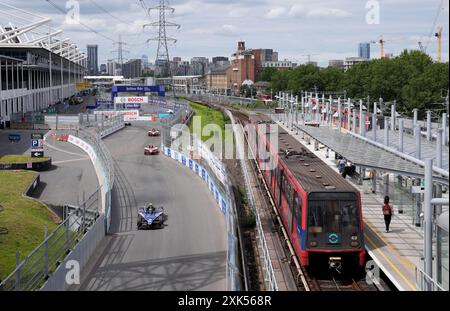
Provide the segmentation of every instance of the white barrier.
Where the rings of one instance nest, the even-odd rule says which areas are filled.
[[[93,147],[89,144],[83,140],[79,138],[69,134],[68,142],[80,148],[86,152],[90,158],[95,170],[101,190],[101,213],[105,214],[106,208],[106,194],[109,190],[108,180],[107,179],[104,172],[106,171],[101,165],[101,161],[99,161],[98,157]]]
[[[209,189],[213,195],[223,214],[227,214],[229,211],[230,203],[230,199],[221,193],[214,181],[210,176],[207,170],[202,166],[195,161],[191,159],[185,155],[168,147],[162,146],[163,151],[165,155],[173,159],[183,165],[187,167],[198,176],[207,184]]]

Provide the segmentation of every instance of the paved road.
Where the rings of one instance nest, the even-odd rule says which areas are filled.
[[[52,158],[52,168],[44,172],[40,172],[41,182],[32,195],[47,204],[61,217],[61,211],[58,207],[67,204],[78,205],[83,201],[83,197],[87,198],[99,187],[98,180],[91,161],[88,156],[83,150],[68,143],[54,141],[49,137],[44,148],[45,155]],[[46,131],[41,131],[5,130],[0,132],[0,154],[22,154],[29,155],[31,152],[31,141],[30,137],[31,133],[46,133]],[[22,138],[20,142],[12,143],[8,142],[8,134],[15,133],[21,134]]]
[[[61,206],[66,204],[79,205],[98,189],[99,185],[97,177],[92,163],[87,154],[81,149],[69,143],[54,141],[49,137],[44,149],[45,154],[52,157],[52,162],[53,166],[51,170],[40,173],[41,177],[41,185],[34,191],[33,196],[48,204],[52,205]]]
[[[143,155],[144,145],[149,144],[160,145],[160,138],[148,138],[145,133],[149,128],[148,124],[140,123],[117,133],[104,140],[116,162],[116,175],[113,199],[111,234],[105,240],[106,245],[97,258],[93,258],[88,266],[92,268],[79,289],[84,290],[226,290],[226,227],[224,218],[204,183],[187,169],[162,155],[149,157]],[[161,230],[136,231],[137,207],[145,205],[150,200],[157,206],[164,206],[169,217],[168,226]]]

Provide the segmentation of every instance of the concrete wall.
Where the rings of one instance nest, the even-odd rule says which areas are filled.
[[[80,270],[80,278],[81,276],[81,271],[86,265],[91,257],[102,241],[105,236],[105,228],[104,224],[105,220],[105,216],[101,215],[96,222],[83,238],[76,246],[74,250],[67,256],[63,262],[41,289],[43,291],[64,291],[68,289],[70,285],[74,285],[66,282],[66,277],[73,267],[73,266],[66,266],[66,264],[73,260],[78,262]]]

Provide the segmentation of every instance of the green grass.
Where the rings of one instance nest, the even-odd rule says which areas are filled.
[[[32,158],[31,156],[21,155],[0,155],[0,163],[31,163],[29,162],[34,163],[47,161],[49,159],[48,157],[38,158]]]
[[[4,228],[8,230],[7,234],[0,235],[0,279],[4,279],[7,275],[13,271],[16,263],[16,251],[19,250],[22,259],[44,240],[44,226],[48,225],[48,232],[51,232],[56,226],[54,215],[41,203],[22,196],[23,193],[35,177],[36,173],[29,171],[0,171],[0,204],[4,210],[0,212],[0,228]]]
[[[224,142],[225,136],[225,124],[231,124],[230,120],[221,110],[212,108],[198,103],[190,102],[190,106],[195,113],[195,116],[201,116],[201,126],[202,130],[205,125],[212,124],[218,125],[222,131],[222,139]],[[212,137],[213,135],[206,136],[202,135],[202,141],[206,141]],[[193,120],[190,121],[189,127],[192,134],[193,131]]]

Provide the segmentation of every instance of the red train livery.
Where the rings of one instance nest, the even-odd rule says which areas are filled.
[[[361,199],[360,193],[336,172],[320,159],[308,150],[297,140],[278,125],[278,144],[279,150],[275,150],[270,144],[269,136],[270,120],[264,116],[251,116],[251,121],[257,128],[256,143],[258,150],[256,157],[261,168],[267,167],[267,161],[263,155],[269,153],[276,164],[276,168],[269,170],[263,170],[263,176],[269,187],[271,194],[298,258],[302,266],[307,266],[327,260],[329,266],[338,262],[346,266],[365,266],[365,256]],[[266,131],[261,131],[261,124],[266,124]]]

